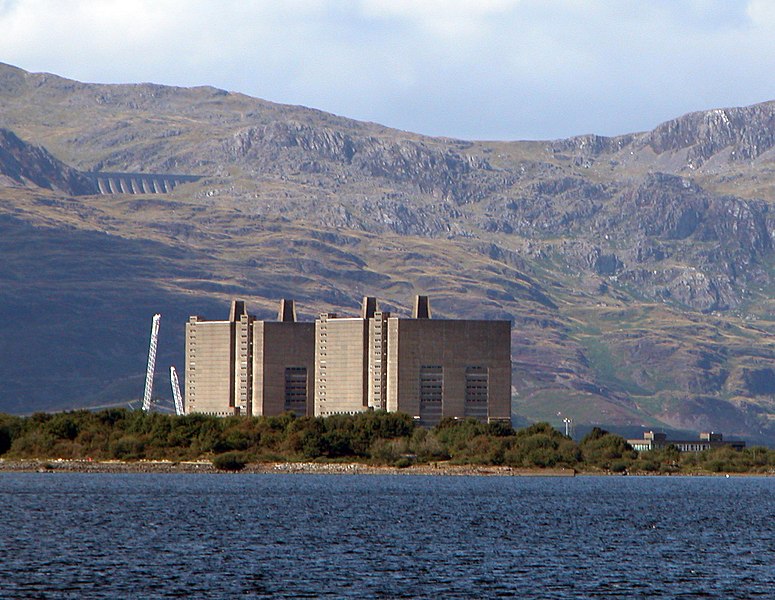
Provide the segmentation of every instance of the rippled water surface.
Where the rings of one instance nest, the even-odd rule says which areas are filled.
[[[0,598],[324,597],[439,598],[513,597],[544,598],[775,598],[775,478],[581,478],[433,477],[422,476],[55,474],[0,474]]]

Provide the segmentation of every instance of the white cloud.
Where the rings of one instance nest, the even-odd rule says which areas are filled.
[[[434,35],[444,40],[450,41],[486,35],[488,23],[491,19],[508,14],[519,6],[521,0],[424,0],[420,2],[413,0],[363,0],[360,4],[360,12],[364,17],[379,20],[397,20],[424,33]]]
[[[0,60],[34,71],[47,71],[81,80],[112,82],[147,81],[179,85],[209,84],[281,102],[297,103],[418,132],[473,138],[550,138],[590,132],[613,134],[648,128],[690,110],[751,103],[775,98],[775,83],[771,76],[775,62],[775,4],[764,0],[652,0],[648,2],[620,2],[612,0],[350,0],[224,1],[186,0],[0,0]]]

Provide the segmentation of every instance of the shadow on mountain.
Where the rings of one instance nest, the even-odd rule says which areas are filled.
[[[156,282],[183,275],[184,252],[155,242],[125,239],[101,233],[71,229],[38,228],[14,218],[0,216],[0,318],[0,377],[3,381],[3,395],[0,399],[0,412],[21,413],[96,405],[142,397],[152,314],[159,311],[162,315],[155,390],[162,396],[170,396],[168,373],[170,364],[182,371],[184,324],[190,314],[202,313],[224,314],[228,307],[217,300],[171,293]]]

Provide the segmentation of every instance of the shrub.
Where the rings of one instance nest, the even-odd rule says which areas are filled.
[[[615,473],[622,473],[626,471],[628,466],[628,462],[619,460],[611,463],[610,470]]]
[[[608,432],[595,426],[592,431],[583,438],[580,445],[584,461],[589,465],[605,468],[610,468],[612,461],[616,459],[631,460],[637,459],[637,454],[629,444],[622,437]]]
[[[97,413],[97,420],[104,425],[111,427],[127,419],[126,418],[131,414],[130,411],[124,408],[112,408],[101,411]]]
[[[510,422],[506,421],[496,421],[489,424],[487,430],[487,434],[491,436],[500,437],[509,437],[515,435],[515,431],[512,426]]]
[[[389,440],[378,438],[372,442],[369,452],[370,458],[374,461],[381,464],[390,464],[395,462],[401,458],[408,450],[407,440],[403,438],[393,440]]]
[[[341,457],[350,456],[354,454],[350,438],[345,432],[334,430],[326,433],[322,436],[323,452],[327,457]]]
[[[219,470],[230,471],[238,471],[243,470],[247,463],[245,455],[239,452],[228,452],[217,455],[212,459],[212,463],[215,468]]]
[[[126,435],[110,444],[110,451],[111,457],[120,460],[134,460],[144,458],[145,442],[141,439],[132,435]]]
[[[410,440],[410,450],[416,454],[419,460],[425,462],[439,460],[446,460],[450,458],[450,454],[434,433],[425,429],[417,428],[413,433]]]
[[[54,445],[54,440],[49,434],[39,430],[33,429],[19,435],[12,440],[10,451],[11,453],[21,457],[46,457],[51,456],[51,451]]]
[[[307,430],[301,434],[300,440],[301,452],[304,458],[313,459],[322,456],[325,450],[325,447],[322,434],[313,430]]]
[[[555,429],[547,422],[539,422],[531,425],[516,432],[518,438],[534,436],[538,434],[543,434],[550,437],[565,437],[560,432]]]
[[[708,470],[712,472],[721,472],[727,470],[728,465],[725,461],[717,459],[713,459],[706,462],[704,466]]]
[[[636,467],[640,470],[647,472],[656,472],[660,470],[660,463],[649,459],[642,459],[636,463]]]
[[[575,467],[581,458],[580,450],[574,442],[545,422],[540,422],[520,430],[511,438],[504,438],[509,440],[508,446],[503,455],[503,462],[510,466],[528,468],[540,468],[560,466]]]
[[[499,437],[494,437],[486,435],[480,435],[468,441],[464,447],[458,450],[452,457],[453,461],[462,464],[503,464],[504,460],[504,439]]]
[[[222,423],[215,420],[215,416],[210,419],[202,422],[196,438],[198,451],[202,453],[213,452],[222,452],[231,448],[224,447],[224,442],[222,438]]]
[[[60,413],[53,416],[47,423],[45,428],[54,438],[59,439],[74,440],[77,436],[79,432],[79,424],[76,416],[69,413]]]
[[[250,446],[253,440],[253,439],[249,432],[232,429],[225,433],[224,437],[218,445],[219,449],[228,450],[247,450]]]

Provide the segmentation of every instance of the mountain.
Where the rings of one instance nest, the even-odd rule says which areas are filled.
[[[213,88],[86,84],[0,65],[0,125],[51,158],[26,153],[21,165],[46,177],[4,178],[1,184],[0,355],[17,357],[0,364],[0,410],[23,412],[123,401],[140,396],[151,314],[163,312],[159,365],[182,364],[182,328],[188,314],[223,317],[230,297],[242,296],[259,316],[271,317],[278,297],[294,297],[307,319],[322,311],[354,312],[362,295],[378,295],[384,309],[406,313],[414,293],[429,293],[436,315],[453,317],[513,319],[514,411],[519,418],[602,425],[623,431],[646,427],[717,431],[775,445],[775,367],[773,282],[775,103],[689,114],[645,132],[612,137],[586,136],[554,141],[480,142],[421,136],[300,107],[280,105]],[[100,195],[61,183],[96,171],[134,174],[175,173],[200,176],[163,193]],[[1,153],[0,173],[19,172]],[[72,175],[55,179],[46,160]]]

